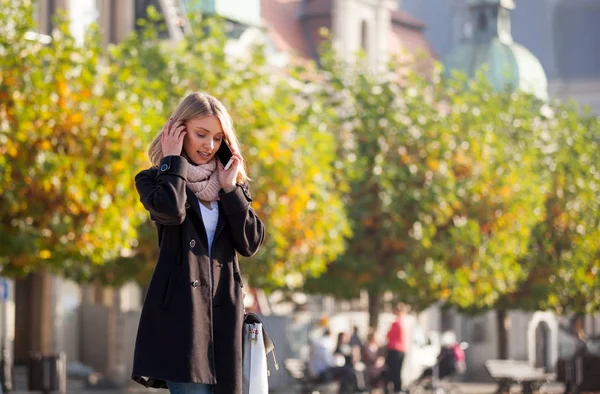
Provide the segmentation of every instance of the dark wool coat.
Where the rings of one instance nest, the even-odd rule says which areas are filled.
[[[264,239],[264,226],[250,206],[251,199],[247,185],[240,185],[230,193],[221,192],[219,203],[219,217],[212,247],[212,260],[208,256],[208,243],[198,199],[186,185],[188,160],[179,156],[164,157],[159,166],[142,171],[135,176],[136,186],[142,203],[157,226],[160,249],[158,259],[143,306],[136,341],[132,378],[147,387],[166,388],[166,381],[203,383],[216,385],[215,394],[242,394],[242,362],[243,286],[236,252],[244,256],[251,256],[257,252]],[[211,268],[213,285],[211,289]]]

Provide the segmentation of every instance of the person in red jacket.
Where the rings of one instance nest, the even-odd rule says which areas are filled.
[[[408,307],[404,304],[400,303],[394,307],[394,312],[396,319],[392,324],[387,334],[386,375],[386,392],[388,392],[390,383],[393,383],[393,393],[400,393],[402,388],[401,374],[402,366],[404,359],[408,337],[407,326],[405,317]]]

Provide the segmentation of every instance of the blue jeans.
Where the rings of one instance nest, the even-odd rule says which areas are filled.
[[[167,383],[168,388],[171,394],[213,394],[213,385],[194,383],[169,382]]]

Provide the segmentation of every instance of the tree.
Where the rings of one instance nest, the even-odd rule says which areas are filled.
[[[323,60],[327,84],[322,97],[337,116],[336,128],[342,131],[338,137],[350,190],[346,198],[353,234],[345,255],[329,266],[327,274],[311,283],[311,290],[331,292],[345,296],[355,296],[358,290],[367,288],[371,299],[370,324],[375,327],[382,293],[390,290],[400,299],[421,310],[439,300],[464,308],[482,309],[492,307],[503,294],[515,288],[524,274],[518,261],[526,251],[530,231],[540,218],[543,197],[542,180],[535,170],[540,148],[537,143],[542,130],[529,113],[540,107],[536,99],[523,93],[495,92],[481,77],[464,88],[467,80],[441,81],[438,72],[428,79],[408,71],[399,83],[397,69],[407,68],[393,63],[380,74],[370,72],[359,62],[352,66],[339,61],[331,51]],[[340,287],[331,286],[337,281]]]
[[[3,207],[0,218],[0,235],[4,240],[0,246],[0,261],[4,275],[18,275],[40,270],[69,273],[78,263],[101,264],[107,260],[129,252],[136,237],[136,227],[144,217],[136,207],[136,197],[133,193],[133,176],[143,160],[143,150],[139,126],[144,107],[140,101],[133,100],[129,92],[103,88],[113,76],[100,66],[101,47],[98,32],[93,30],[82,47],[78,47],[70,34],[65,18],[59,18],[50,43],[46,44],[29,39],[27,33],[34,30],[31,2],[3,1],[0,16],[4,22],[0,30],[0,47],[3,51],[0,72],[0,112],[3,118],[0,133],[0,203]]]
[[[335,153],[334,134],[318,114],[321,109],[312,105],[293,78],[268,66],[263,50],[260,46],[249,48],[247,54],[228,54],[228,40],[223,21],[218,18],[192,18],[192,33],[173,47],[168,47],[158,39],[158,33],[154,27],[159,15],[150,7],[149,12],[150,23],[142,21],[142,30],[111,49],[109,68],[116,73],[118,69],[122,78],[112,80],[113,89],[127,91],[140,98],[155,97],[161,105],[148,107],[142,115],[144,147],[154,137],[178,102],[188,92],[200,90],[209,92],[219,98],[231,112],[249,169],[253,205],[266,225],[267,238],[261,252],[251,262],[243,263],[243,271],[253,285],[265,288],[301,286],[305,277],[323,271],[326,264],[342,252],[349,228],[337,183],[333,180]],[[96,271],[96,276],[107,282],[114,282],[134,275],[142,283],[147,281],[154,265],[156,252],[155,231],[148,220],[140,232],[143,236],[133,256],[115,261]]]
[[[531,310],[552,310],[562,314],[572,312],[576,314],[594,313],[600,309],[600,290],[596,284],[597,275],[600,268],[600,248],[597,241],[600,234],[600,201],[597,196],[600,186],[599,161],[600,119],[592,113],[584,112],[572,104],[548,106],[544,109],[550,121],[547,136],[551,145],[542,163],[548,186],[544,204],[546,208],[545,213],[535,228],[529,246],[529,252],[521,261],[528,274],[516,290],[505,297],[501,303],[507,307]]]

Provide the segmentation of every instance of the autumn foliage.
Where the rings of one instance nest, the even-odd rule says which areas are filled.
[[[82,46],[74,41],[63,18],[58,20],[49,45],[26,37],[33,27],[29,2],[2,1],[0,35],[0,261],[4,275],[17,275],[45,268],[82,281],[98,279],[111,284],[133,279],[145,284],[153,268],[156,252],[156,231],[138,200],[133,183],[134,173],[150,165],[144,151],[182,97],[190,91],[204,90],[220,98],[231,111],[247,163],[254,206],[267,226],[266,244],[257,257],[243,262],[243,272],[255,286],[324,293],[349,298],[366,289],[376,305],[386,291],[420,309],[439,301],[473,312],[497,307],[589,312],[600,308],[600,288],[596,283],[600,266],[600,155],[598,118],[572,105],[540,101],[525,92],[495,91],[481,76],[472,82],[460,76],[445,81],[439,69],[426,77],[406,70],[398,81],[398,70],[411,68],[393,61],[384,70],[371,70],[362,61],[340,61],[330,47],[321,54],[321,68],[278,69],[269,64],[262,45],[232,50],[223,22],[217,18],[193,19],[192,33],[176,44],[161,42],[156,28],[161,16],[150,8],[148,21],[118,45],[102,48],[99,34],[92,28]]]

